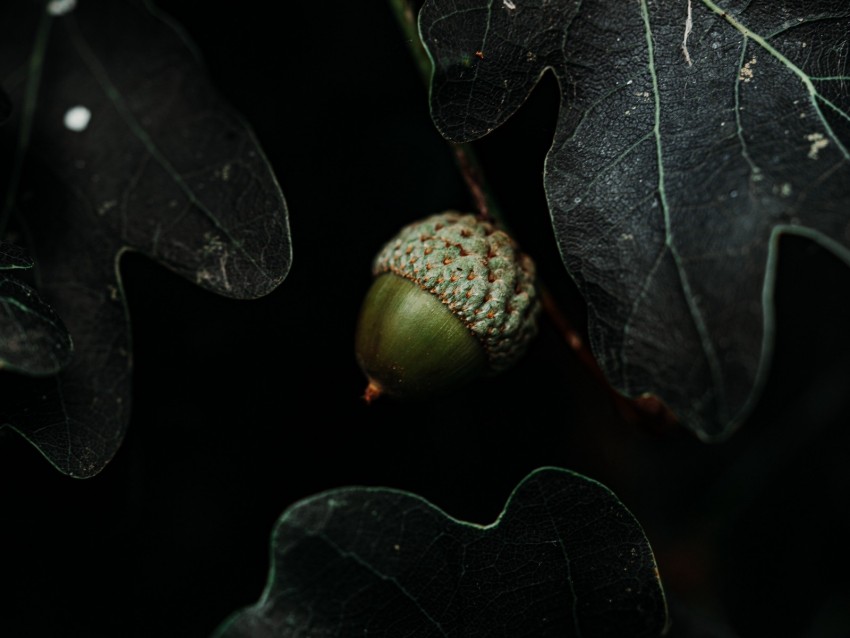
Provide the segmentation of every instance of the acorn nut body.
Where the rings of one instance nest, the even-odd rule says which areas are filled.
[[[356,333],[356,353],[358,362],[370,381],[364,398],[370,400],[383,393],[404,397],[423,397],[459,386],[479,376],[494,374],[506,369],[522,356],[535,333],[539,304],[535,287],[535,268],[531,259],[519,250],[507,234],[473,215],[449,211],[426,218],[404,228],[381,249],[373,264],[374,281],[363,303]]]

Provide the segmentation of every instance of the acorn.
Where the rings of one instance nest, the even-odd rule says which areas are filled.
[[[535,334],[539,303],[536,291],[534,263],[505,232],[475,215],[447,211],[406,226],[382,248],[373,263],[374,281],[364,300],[357,326],[355,344],[358,363],[368,378],[368,386],[364,396],[367,402],[383,394],[400,397],[421,398],[458,387],[480,376],[497,374],[513,365],[522,355]]]

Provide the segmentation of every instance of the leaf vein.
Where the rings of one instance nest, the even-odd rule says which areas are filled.
[[[800,67],[796,65],[776,48],[768,42],[766,38],[754,32],[716,4],[713,0],[702,0],[706,7],[723,19],[746,37],[752,39],[799,78],[806,88],[812,102],[820,117],[825,130],[829,137],[843,153],[847,159],[850,159],[850,154],[834,132],[828,122],[824,117],[817,103],[817,99],[824,99],[818,92],[810,76],[803,71]]]
[[[351,560],[364,568],[382,581],[392,583],[397,589],[401,593],[414,604],[415,608],[419,610],[427,620],[431,622],[441,635],[448,638],[448,635],[439,622],[434,618],[422,607],[414,596],[394,577],[382,573],[369,562],[364,559],[354,552],[344,550],[335,543],[325,533],[314,533],[316,537],[323,541],[341,557],[341,558]]]
[[[125,103],[120,93],[109,77],[107,72],[88,45],[72,18],[66,24],[77,51],[106,95],[135,137],[140,141],[147,151],[167,173],[192,203],[233,245],[241,255],[261,273],[265,274],[265,270],[259,265],[249,251],[223,225],[216,216],[199,198],[157,146],[149,134],[141,125]]]
[[[661,130],[661,96],[655,60],[653,36],[650,21],[647,0],[641,0],[641,12],[644,23],[647,46],[648,67],[652,82],[655,102],[655,118],[653,130],[656,141],[656,146],[658,181],[658,190],[665,223],[665,243],[669,248],[675,264],[688,308],[698,334],[699,334],[701,347],[706,358],[714,385],[718,394],[718,408],[722,419],[726,419],[726,408],[724,376],[718,357],[700,309],[697,304],[686,273],[674,241],[670,213],[670,207],[667,198],[664,165],[664,157]]]

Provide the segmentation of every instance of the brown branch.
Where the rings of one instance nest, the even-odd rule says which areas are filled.
[[[479,217],[483,220],[492,221],[494,217],[499,216],[491,213],[493,207],[490,202],[489,191],[484,183],[483,177],[473,153],[466,144],[452,144],[458,166],[471,195]],[[504,229],[504,224],[500,218],[499,223]]]
[[[612,386],[598,364],[587,342],[574,328],[546,288],[541,283],[540,288],[541,304],[544,312],[591,375],[609,395],[623,418],[629,422],[639,424],[653,431],[664,431],[679,423],[674,413],[657,396],[646,394],[631,400]],[[496,222],[506,231],[510,230],[487,184],[473,148],[468,144],[451,143],[459,170],[467,186],[480,218]],[[431,59],[420,39],[415,14],[411,0],[389,0],[390,5],[405,35],[411,52],[426,84],[430,82],[432,74]]]
[[[552,295],[545,288],[541,287],[540,295],[543,311],[587,370],[611,398],[621,416],[630,423],[637,423],[654,431],[665,431],[678,424],[675,415],[661,400],[653,395],[643,395],[634,399],[630,399],[612,387],[586,342],[558,307]]]

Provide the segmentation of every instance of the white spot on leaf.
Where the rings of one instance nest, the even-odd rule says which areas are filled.
[[[49,14],[55,16],[60,16],[68,13],[75,8],[77,3],[76,0],[51,0],[47,5],[46,9]]]
[[[208,282],[216,286],[222,287],[226,290],[231,290],[231,285],[228,278],[227,265],[229,257],[229,253],[225,244],[218,236],[210,232],[204,234],[205,243],[200,252],[205,260],[218,260],[218,269],[213,269],[203,268],[196,272],[196,283]]]
[[[72,131],[79,132],[84,131],[87,127],[91,119],[91,111],[87,108],[83,106],[74,106],[66,111],[64,118],[64,124],[67,129]]]
[[[806,139],[811,143],[808,155],[809,158],[814,160],[818,159],[819,152],[829,144],[829,140],[824,137],[822,133],[817,132],[806,135]]]
[[[102,203],[97,209],[97,213],[102,216],[106,214],[108,211],[117,206],[118,203],[117,200],[107,200]]]
[[[230,179],[231,171],[231,164],[228,163],[221,167],[216,173],[216,174],[221,180],[226,182]]]
[[[750,82],[753,78],[753,66],[757,63],[757,59],[754,55],[741,69],[739,75],[740,80],[746,83]]]

